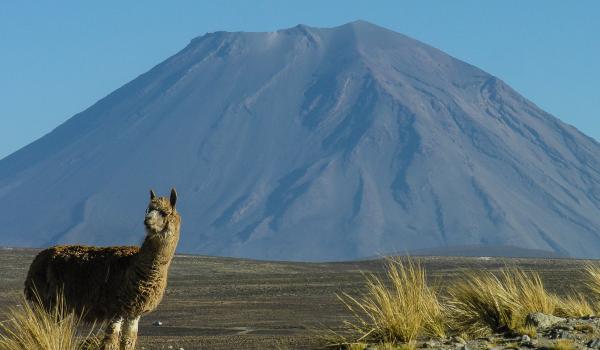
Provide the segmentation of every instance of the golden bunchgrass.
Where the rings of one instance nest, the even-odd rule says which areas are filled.
[[[527,315],[536,312],[564,317],[580,317],[597,315],[600,308],[600,266],[588,265],[585,270],[587,277],[586,285],[593,296],[589,299],[580,291],[574,291],[562,298],[547,291],[539,274],[535,272],[528,272],[516,267],[507,267],[496,272],[486,271],[467,272],[462,278],[449,286],[442,302],[438,297],[436,291],[427,285],[425,270],[418,264],[409,259],[405,261],[389,258],[383,278],[370,274],[366,275],[366,290],[360,297],[343,293],[337,296],[353,316],[350,320],[345,322],[344,335],[338,336],[336,345],[345,349],[359,349],[369,343],[398,345],[410,349],[415,347],[417,339],[424,337],[443,337],[447,332],[465,337],[484,337],[496,332],[507,332],[537,337],[536,326],[526,324]],[[565,342],[557,342],[552,346],[557,350],[570,350],[573,344]]]
[[[419,264],[410,260],[403,262],[399,259],[390,258],[387,263],[385,275],[383,279],[373,274],[366,275],[366,290],[362,295],[357,297],[344,293],[338,296],[339,300],[343,303],[353,316],[351,320],[345,322],[346,334],[352,334],[351,339],[347,339],[349,343],[367,342],[372,343],[405,343],[412,348],[417,338],[421,336],[444,336],[445,332],[443,321],[444,314],[442,305],[439,301],[435,290],[427,285],[425,271]]]
[[[587,278],[586,285],[591,292],[594,296],[593,301],[593,305],[596,311],[600,311],[600,266],[596,264],[588,264],[585,268],[585,273]]]
[[[594,309],[586,297],[582,293],[578,292],[573,292],[573,293],[561,299],[560,303],[556,311],[556,316],[565,317],[580,317],[591,316],[595,315]]]
[[[4,316],[4,320],[0,323],[0,350],[84,350],[99,348],[99,340],[93,332],[94,326],[86,334],[78,335],[78,328],[81,322],[81,317],[74,314],[67,309],[63,298],[59,297],[53,310],[47,311],[38,303],[31,303],[21,297],[18,305],[10,308]]]
[[[487,335],[495,331],[516,331],[524,329],[526,316],[530,313],[537,312],[548,314],[555,314],[561,302],[557,296],[546,291],[539,275],[534,272],[526,272],[518,268],[505,268],[497,274],[490,272],[478,272],[469,274],[461,281],[449,288],[449,297],[447,302],[448,318],[451,329],[457,332],[462,332],[475,337]]]
[[[585,267],[585,271],[587,275],[587,285],[589,289],[593,292],[598,295],[600,295],[600,266],[599,266],[595,264],[590,264]]]

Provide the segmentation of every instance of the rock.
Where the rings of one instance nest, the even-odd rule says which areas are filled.
[[[435,348],[438,344],[438,343],[432,340],[430,340],[424,343],[423,344],[423,348]]]
[[[151,324],[154,326],[161,326],[164,324],[160,321],[158,320],[156,321],[155,321]]]
[[[586,344],[587,346],[588,347],[594,349],[600,349],[600,338],[596,338],[591,340]]]
[[[573,331],[574,329],[575,328],[571,325],[566,324],[564,325],[559,325],[556,327],[554,328],[558,329],[570,331]]]
[[[558,323],[566,321],[566,319],[554,316],[541,313],[532,313],[527,315],[526,319],[526,323],[534,326],[538,328],[548,328]]]
[[[569,339],[573,338],[572,334],[565,330],[561,330],[559,333],[560,340],[561,339]]]
[[[560,329],[553,329],[548,333],[548,337],[551,339],[570,339],[574,337],[568,332],[568,331]]]
[[[520,345],[523,347],[532,348],[536,347],[537,343],[537,341],[532,340],[530,336],[526,335],[521,336],[521,340]]]

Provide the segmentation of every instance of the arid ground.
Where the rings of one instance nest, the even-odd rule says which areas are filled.
[[[140,348],[149,349],[214,349],[311,349],[319,347],[319,330],[338,328],[348,314],[337,300],[336,293],[343,292],[358,294],[364,283],[363,273],[382,271],[383,260],[334,263],[307,263],[269,262],[224,258],[179,255],[174,259],[169,278],[169,285],[163,302],[155,312],[142,318],[140,325]],[[541,274],[548,288],[560,294],[574,288],[582,287],[581,272],[586,261],[561,259],[515,259],[436,257],[420,257],[416,258],[427,270],[432,283],[443,287],[451,280],[471,269],[496,269],[506,266],[519,266],[527,270],[536,270]],[[32,250],[0,249],[0,320],[6,307],[15,304],[22,287],[28,267],[36,252]],[[162,321],[162,326],[152,326],[153,321]]]

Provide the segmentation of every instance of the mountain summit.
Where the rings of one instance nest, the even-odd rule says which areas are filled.
[[[183,50],[64,123],[49,134],[0,161],[0,245],[42,247],[55,243],[136,244],[143,238],[143,215],[150,187],[163,193],[174,185],[180,194],[179,209],[183,219],[180,249],[184,252],[269,259],[300,260],[352,259],[386,253],[460,246],[516,246],[581,257],[600,257],[600,144],[538,108],[496,77],[411,38],[361,21],[327,29],[302,26],[270,33],[211,33],[195,39]]]

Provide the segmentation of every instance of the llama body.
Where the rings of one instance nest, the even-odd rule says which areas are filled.
[[[29,300],[42,302],[49,309],[59,293],[63,293],[67,306],[84,315],[86,321],[109,321],[102,349],[134,349],[137,336],[137,325],[141,316],[155,309],[162,299],[166,287],[168,271],[179,238],[180,218],[175,209],[176,193],[173,189],[170,198],[157,197],[151,191],[151,199],[145,216],[146,237],[141,247],[94,247],[74,245],[48,248],[37,255],[30,267],[25,284],[25,295]]]

